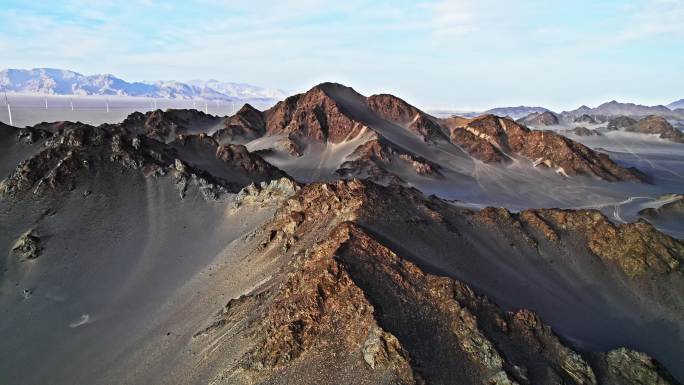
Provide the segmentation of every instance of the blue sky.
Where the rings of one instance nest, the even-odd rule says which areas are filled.
[[[0,0],[0,68],[54,67],[71,69],[85,74],[112,73],[127,80],[181,80],[214,78],[280,88],[290,92],[302,91],[322,81],[337,81],[351,86],[363,93],[391,92],[425,108],[479,109],[502,105],[541,105],[560,110],[614,99],[649,104],[665,104],[684,97],[684,0],[584,1],[427,0],[423,1],[349,0],[342,2],[307,0],[282,1],[270,0],[230,1],[210,0],[50,1]]]

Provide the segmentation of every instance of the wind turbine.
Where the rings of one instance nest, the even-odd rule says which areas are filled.
[[[154,109],[155,110],[157,110],[157,103],[156,99],[153,99]]]
[[[73,99],[72,98],[68,99],[70,100],[70,103],[71,111],[74,111]]]
[[[44,100],[45,104],[45,110],[48,110],[48,103],[47,98],[46,96]]]
[[[106,102],[106,112],[109,113],[109,102],[107,97]]]
[[[8,111],[9,121],[10,126],[13,126],[12,116],[11,112],[11,108],[7,98],[6,92],[6,90],[4,94],[5,98],[5,102],[7,106]]]
[[[208,114],[208,105],[206,101],[205,102],[205,114]]]

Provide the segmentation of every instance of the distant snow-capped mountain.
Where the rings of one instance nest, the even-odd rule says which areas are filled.
[[[213,79],[205,81],[201,80],[192,80],[187,83],[191,85],[203,89],[212,90],[227,95],[231,95],[242,99],[257,98],[261,98],[265,97],[277,100],[282,100],[288,96],[284,91],[277,89],[268,89],[248,84],[242,83],[223,82]]]
[[[684,99],[680,99],[680,100],[674,102],[667,105],[668,108],[672,110],[679,109],[684,109]]]
[[[285,97],[285,93],[281,90],[271,89],[240,83],[221,82],[213,79],[207,81],[195,80],[187,82],[171,81],[128,82],[110,74],[85,75],[69,70],[46,68],[38,68],[30,70],[14,69],[7,69],[0,71],[0,91],[57,95],[111,95],[176,99],[193,99],[197,98],[208,100],[261,102],[265,103],[278,101]]]

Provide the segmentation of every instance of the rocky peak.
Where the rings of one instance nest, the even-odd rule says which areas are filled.
[[[367,97],[367,102],[370,109],[382,118],[402,125],[406,125],[413,121],[422,112],[402,99],[398,97],[388,94],[378,94]]]
[[[228,164],[230,167],[239,169],[247,175],[257,176],[258,175],[266,179],[275,179],[286,176],[284,172],[265,161],[259,155],[249,152],[244,145],[230,144],[225,145],[219,145],[216,149],[216,158]]]
[[[617,130],[632,126],[637,122],[635,119],[627,116],[619,116],[610,119],[607,126],[607,130]]]
[[[596,124],[600,123],[596,120],[596,118],[590,115],[586,114],[583,114],[573,119],[573,121],[577,123],[592,124]]]
[[[589,129],[583,126],[579,126],[572,129],[568,129],[564,131],[567,132],[571,132],[578,136],[602,136],[601,132],[593,129]]]
[[[559,120],[557,116],[553,113],[549,111],[544,112],[540,113],[535,112],[519,120],[520,123],[529,125],[534,126],[550,126],[559,124]]]
[[[223,127],[215,132],[213,136],[219,143],[224,144],[234,142],[240,142],[255,139],[263,135],[266,131],[266,124],[264,118],[264,114],[249,104],[245,104],[236,114],[226,119]]]
[[[338,143],[356,136],[361,130],[364,125],[353,117],[342,104],[338,102],[337,98],[364,98],[352,89],[335,83],[323,83],[302,94],[290,97],[264,112],[267,134],[293,134],[298,136],[312,139],[319,142],[327,142]]]

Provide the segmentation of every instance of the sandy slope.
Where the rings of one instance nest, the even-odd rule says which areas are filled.
[[[143,383],[153,379],[157,383],[180,362],[192,361],[196,353],[190,339],[203,319],[211,316],[226,299],[238,296],[264,278],[274,266],[267,261],[253,264],[240,262],[249,243],[241,239],[272,214],[273,206],[231,209],[232,201],[207,202],[195,191],[190,191],[182,202],[170,179],[150,180],[137,174],[111,175],[103,173],[65,197],[0,203],[3,220],[0,241],[0,248],[7,251],[22,232],[32,228],[44,243],[45,253],[35,260],[21,261],[9,257],[2,278],[0,333],[3,341],[0,351],[0,382],[17,384],[64,383]],[[92,191],[86,198],[80,193],[87,190]],[[24,298],[24,290],[30,290],[29,298]],[[46,207],[51,207],[53,211],[45,215]]]

